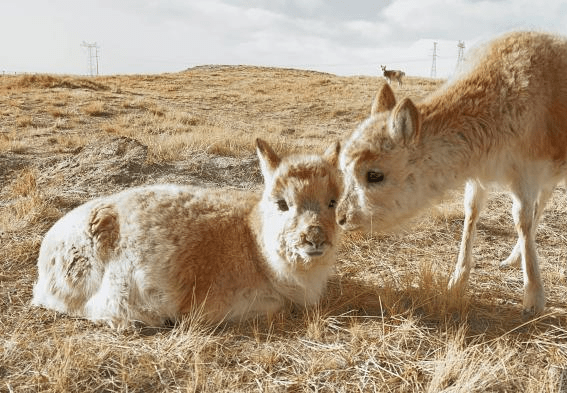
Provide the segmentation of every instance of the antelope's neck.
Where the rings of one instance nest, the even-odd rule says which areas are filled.
[[[429,176],[432,189],[446,190],[458,187],[468,179],[474,177],[487,170],[491,162],[496,158],[504,145],[505,136],[495,128],[495,124],[503,124],[498,120],[502,118],[496,111],[493,104],[495,97],[490,97],[490,93],[463,91],[453,89],[433,97],[418,106],[422,116],[421,132],[415,153],[424,176]]]

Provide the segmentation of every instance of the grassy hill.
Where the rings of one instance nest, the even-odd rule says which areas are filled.
[[[384,80],[378,77],[343,77],[310,71],[239,66],[196,67],[176,74],[120,76],[88,78],[46,75],[0,76],[0,391],[154,391],[229,392],[241,391],[416,392],[463,392],[508,391],[557,392],[567,390],[567,290],[565,280],[567,257],[567,217],[564,188],[555,192],[539,228],[537,241],[548,304],[545,314],[531,321],[521,320],[522,278],[521,270],[500,270],[497,265],[511,250],[517,239],[509,211],[511,202],[505,194],[493,194],[480,221],[475,253],[477,263],[465,297],[457,300],[447,295],[446,284],[456,259],[462,226],[461,189],[450,193],[444,201],[393,234],[345,234],[334,278],[330,281],[327,295],[316,309],[286,309],[270,320],[261,318],[240,324],[204,325],[197,315],[188,315],[181,324],[169,329],[132,328],[122,332],[29,306],[36,270],[36,259],[43,235],[61,215],[91,198],[140,184],[173,182],[206,186],[260,189],[262,181],[252,143],[257,136],[270,141],[279,152],[323,151],[328,145],[347,136],[369,113],[371,101]],[[408,77],[403,87],[393,86],[398,98],[409,96],[418,101],[440,86],[441,81]]]

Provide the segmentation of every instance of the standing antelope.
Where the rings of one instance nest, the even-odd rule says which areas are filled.
[[[263,140],[257,140],[257,152],[265,182],[264,192],[218,190],[176,185],[154,185],[135,188],[85,203],[61,218],[47,233],[41,245],[38,261],[39,276],[34,288],[33,304],[96,321],[104,321],[115,327],[124,327],[136,321],[151,325],[158,325],[199,308],[207,320],[239,319],[259,314],[272,314],[289,300],[303,306],[315,304],[323,293],[328,277],[333,270],[339,237],[335,216],[335,204],[341,188],[337,165],[339,144],[332,145],[324,155],[294,155],[281,158]]]
[[[402,86],[402,79],[405,75],[404,71],[398,70],[387,70],[385,65],[381,65],[381,68],[383,72],[383,75],[386,79],[389,84],[391,84],[392,80],[397,80],[398,84],[398,86]]]
[[[565,180],[567,173],[567,39],[533,31],[506,34],[481,48],[464,73],[424,101],[416,105],[408,98],[397,103],[389,86],[385,85],[377,96],[369,118],[358,127],[345,143],[340,158],[340,165],[345,174],[345,190],[337,211],[337,221],[344,229],[369,228],[371,221],[374,227],[385,230],[413,216],[421,209],[442,197],[445,191],[466,184],[464,201],[465,217],[463,234],[456,266],[448,286],[461,294],[466,285],[472,264],[472,246],[477,220],[485,202],[488,185],[495,183],[508,189],[513,199],[512,213],[519,238],[509,257],[502,262],[500,266],[522,265],[524,286],[523,308],[525,317],[543,311],[545,304],[544,290],[537,259],[535,239],[536,227],[546,203],[557,183]]]

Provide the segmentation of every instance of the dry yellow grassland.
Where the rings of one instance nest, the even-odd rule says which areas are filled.
[[[508,255],[516,240],[508,197],[494,193],[481,219],[474,253],[477,263],[464,299],[449,298],[446,287],[458,248],[463,220],[460,190],[448,195],[444,203],[435,207],[395,234],[345,234],[337,267],[325,298],[314,310],[286,309],[269,320],[261,318],[249,322],[206,326],[195,313],[170,329],[132,328],[122,332],[29,306],[36,270],[36,259],[44,232],[63,214],[91,198],[141,184],[172,182],[232,188],[259,189],[261,180],[253,142],[258,137],[265,139],[280,153],[306,150],[321,152],[333,141],[346,137],[369,113],[372,99],[384,80],[380,77],[343,77],[307,71],[248,67],[201,67],[174,74],[95,77],[36,75],[0,76],[0,391],[66,391],[311,392],[518,392],[567,392],[567,296],[565,269],[567,262],[567,213],[564,188],[556,190],[539,227],[537,241],[548,305],[544,314],[530,321],[521,320],[522,280],[521,270],[500,270],[497,262]],[[406,77],[403,87],[393,86],[397,97],[419,100],[440,86],[440,81]]]

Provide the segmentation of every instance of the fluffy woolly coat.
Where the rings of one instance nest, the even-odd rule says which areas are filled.
[[[338,221],[345,229],[370,228],[370,221],[376,230],[387,230],[415,215],[418,211],[441,198],[447,190],[456,188],[466,182],[465,203],[465,223],[458,261],[449,285],[460,293],[465,287],[472,264],[472,244],[479,212],[483,208],[487,190],[492,183],[510,191],[514,202],[513,215],[519,239],[511,254],[501,265],[508,266],[522,263],[524,279],[524,311],[528,316],[542,311],[546,302],[539,270],[535,242],[535,231],[544,206],[557,183],[565,179],[567,163],[567,40],[562,37],[532,32],[513,32],[496,39],[471,54],[461,73],[432,96],[417,104],[406,98],[398,103],[387,84],[377,96],[371,115],[346,141],[340,159],[346,180],[344,196],[338,207]]]
[[[33,304],[95,321],[104,321],[113,326],[122,327],[136,321],[151,325],[161,325],[167,320],[174,320],[187,312],[198,311],[209,321],[246,318],[253,315],[274,313],[288,300],[303,306],[315,304],[324,291],[327,280],[333,269],[338,238],[338,227],[335,222],[335,201],[339,198],[340,186],[337,170],[338,144],[331,146],[324,156],[300,155],[281,158],[263,141],[257,140],[257,150],[265,182],[264,193],[174,185],[153,185],[130,189],[85,203],[61,218],[47,233],[42,243],[38,260],[38,279],[34,289]]]

